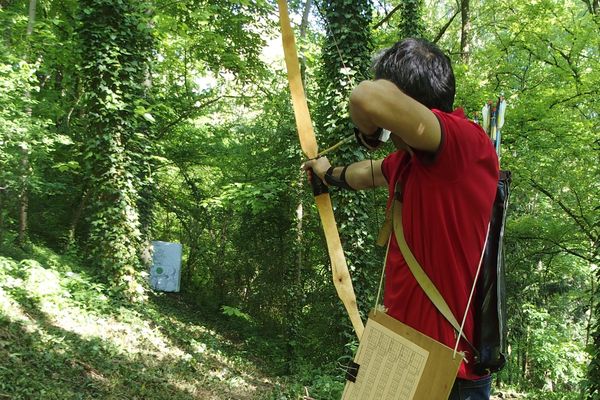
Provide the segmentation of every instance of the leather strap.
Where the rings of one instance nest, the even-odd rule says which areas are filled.
[[[339,177],[340,178],[336,178],[333,174],[335,167],[331,166],[326,172],[324,179],[326,183],[330,186],[340,187],[341,188],[352,191],[356,190],[350,186],[347,181],[345,176],[349,165],[343,166],[343,168]]]
[[[386,216],[384,222],[379,231],[377,239],[376,244],[381,247],[387,246],[390,237],[392,232],[393,228],[392,224],[391,209],[386,210]]]
[[[423,270],[421,266],[412,253],[406,241],[403,230],[402,215],[402,203],[395,199],[392,204],[392,214],[393,228],[398,245],[409,268],[415,278],[425,293],[438,310],[454,328],[457,332],[461,332],[461,336],[469,345],[474,350],[474,346],[470,343],[462,331],[458,322],[443,297],[434,284]]]

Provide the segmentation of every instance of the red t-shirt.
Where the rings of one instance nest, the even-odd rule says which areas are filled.
[[[498,160],[491,141],[479,125],[467,120],[461,108],[451,113],[432,110],[439,119],[442,130],[442,137],[440,147],[435,155],[415,153],[413,157],[403,150],[392,153],[382,162],[382,170],[389,186],[388,208],[392,201],[396,180],[403,180],[403,225],[407,243],[424,270],[443,296],[459,323],[463,317],[477,268],[497,188],[498,173]],[[451,348],[456,345],[456,335],[452,326],[437,310],[423,291],[408,268],[398,247],[395,237],[392,237],[387,261],[384,297],[384,303],[390,315]],[[457,376],[464,379],[479,379],[469,366],[472,362],[472,352],[468,344],[461,340],[458,349],[466,353],[469,363],[462,363]],[[464,328],[466,336],[473,344],[473,312],[470,306]]]

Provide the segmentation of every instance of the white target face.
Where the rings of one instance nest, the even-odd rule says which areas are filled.
[[[182,246],[178,243],[172,243],[155,241],[153,244],[153,264],[150,270],[150,284],[155,290],[173,292],[179,291],[180,281]]]

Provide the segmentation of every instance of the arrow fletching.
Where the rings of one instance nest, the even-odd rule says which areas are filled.
[[[490,106],[491,105],[487,104],[483,106],[482,111],[482,126],[485,132],[489,134],[490,130],[490,116],[491,118],[490,111]]]
[[[501,96],[498,101],[498,106],[497,129],[500,130],[504,124],[505,120],[504,116],[505,116],[506,107],[506,103],[505,98]]]

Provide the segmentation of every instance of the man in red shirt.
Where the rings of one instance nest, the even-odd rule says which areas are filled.
[[[422,39],[405,39],[385,51],[374,63],[375,80],[361,82],[353,91],[350,98],[350,115],[362,138],[370,144],[382,128],[392,132],[392,140],[398,150],[381,160],[359,162],[343,167],[332,167],[326,157],[306,162],[305,168],[310,169],[328,184],[356,190],[385,186],[389,188],[388,208],[392,202],[397,182],[402,188],[403,224],[406,240],[415,257],[444,298],[458,321],[462,320],[483,248],[498,181],[498,161],[491,141],[478,125],[467,120],[462,109],[453,110],[455,82],[449,58],[434,45]],[[384,299],[388,314],[453,349],[458,336],[451,325],[438,311],[421,288],[408,268],[393,236],[386,263]],[[491,377],[476,375],[471,368],[473,351],[462,338],[457,349],[466,353],[468,362],[460,366],[450,399],[489,399]],[[463,333],[473,343],[474,324],[473,310],[469,307]]]

